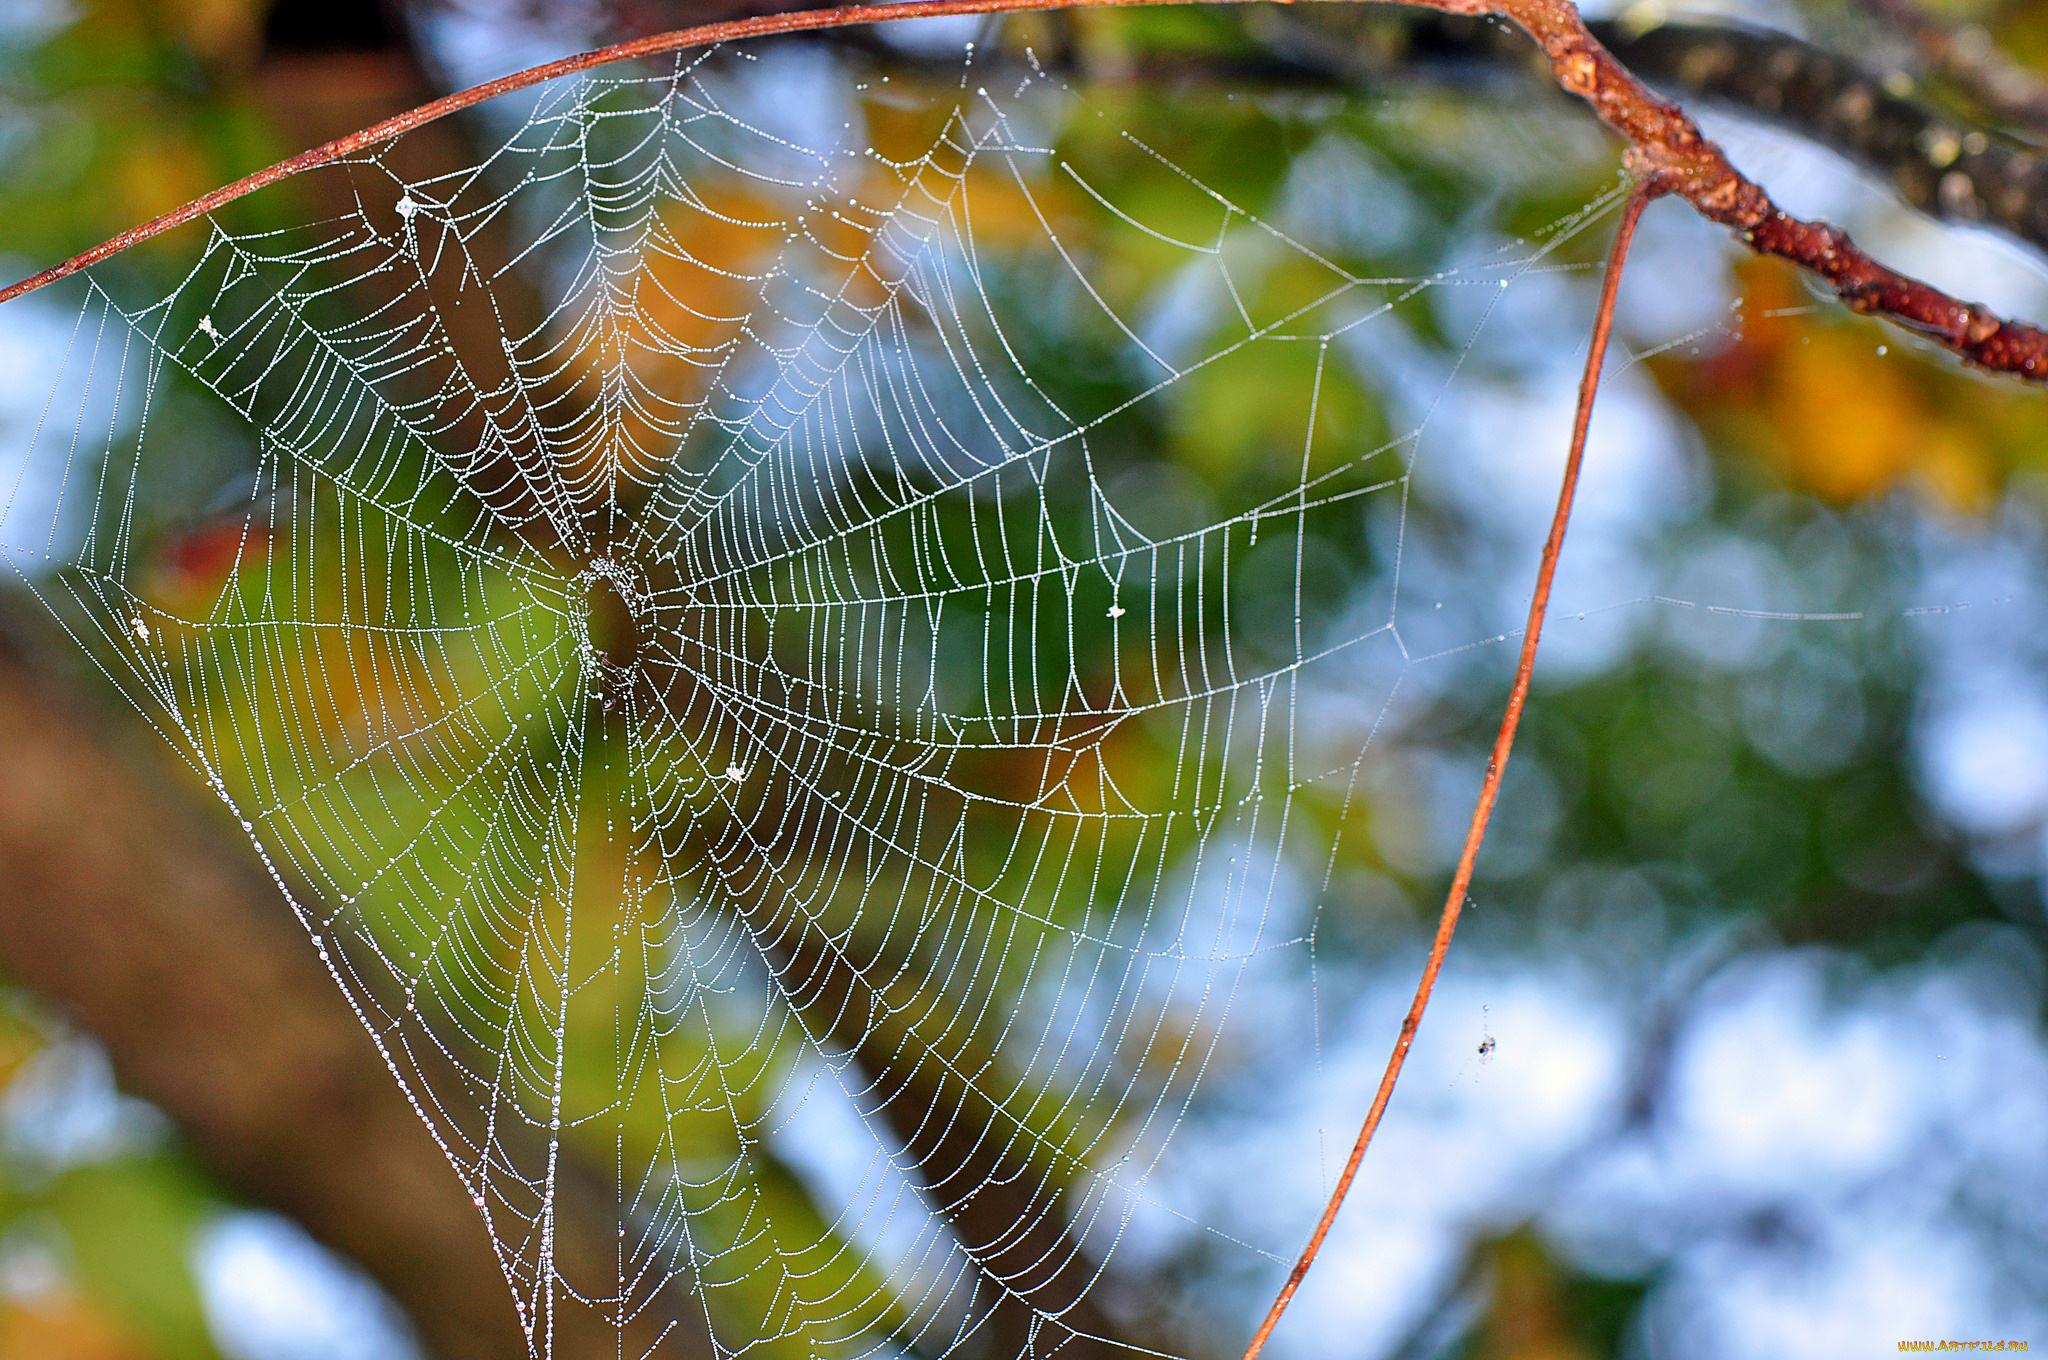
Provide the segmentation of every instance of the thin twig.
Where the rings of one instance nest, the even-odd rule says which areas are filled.
[[[1255,1360],[1318,1255],[1381,1120],[1421,1022],[1462,911],[1474,869],[1526,701],[1559,553],[1568,527],[1623,267],[1635,227],[1647,202],[1668,190],[1657,179],[1640,180],[1626,202],[1610,253],[1580,389],[1574,427],[1555,512],[1542,552],[1515,677],[1424,971],[1372,1103],[1343,1170],[1307,1244],[1247,1348],[1242,1360]]]

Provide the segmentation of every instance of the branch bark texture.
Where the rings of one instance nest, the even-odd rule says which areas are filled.
[[[1776,121],[1883,174],[1907,203],[1939,219],[1993,225],[2048,251],[2048,154],[1993,130],[1971,126],[1911,98],[1890,93],[1882,78],[1827,50],[1786,35],[1686,24],[1666,24],[1638,33],[1608,23],[1593,26],[1614,53],[1644,78],[1679,92],[1728,104]]]
[[[1943,346],[1981,369],[2039,380],[2048,378],[2048,334],[2027,323],[2002,319],[1980,304],[1967,302],[1885,267],[1856,246],[1847,233],[1826,224],[1800,220],[1778,208],[1761,187],[1740,173],[1681,107],[1654,94],[1588,31],[1571,0],[1416,0],[1443,12],[1509,18],[1530,34],[1541,47],[1561,88],[1585,100],[1604,123],[1628,140],[1627,165],[1637,174],[1660,182],[1710,220],[1727,227],[1756,253],[1782,258],[1827,281],[1851,309],[1883,317]]]

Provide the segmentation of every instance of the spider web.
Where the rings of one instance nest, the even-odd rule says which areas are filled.
[[[1522,279],[1578,224],[1456,275],[1382,276],[1344,264],[1345,250],[1236,203],[1036,71],[965,72],[956,87],[823,75],[809,56],[732,50],[557,82],[497,118],[498,149],[458,171],[416,171],[401,140],[316,173],[270,229],[211,223],[195,264],[151,302],[124,303],[118,281],[89,274],[38,445],[65,465],[50,514],[7,525],[10,558],[244,827],[488,1223],[534,1354],[566,1353],[594,1325],[632,1354],[1113,1353],[1129,1342],[1104,1272],[1220,1045],[1250,961],[1312,946],[1281,882],[1326,873],[1358,812],[1355,784],[1372,732],[1328,703],[1367,672],[1362,653],[1413,665],[1395,617],[1397,559],[1375,562],[1365,525],[1403,510],[1420,423],[1394,430],[1368,399],[1368,335],[1429,289]],[[1176,473],[1170,451],[1228,425],[1251,409],[1259,458]],[[845,1176],[810,1172],[822,1110]]]

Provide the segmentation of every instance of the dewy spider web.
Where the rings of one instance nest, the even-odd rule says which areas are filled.
[[[1228,199],[1032,72],[940,93],[875,75],[855,86],[785,48],[695,56],[546,86],[481,165],[407,178],[402,141],[318,172],[313,225],[237,232],[218,221],[183,281],[146,306],[91,274],[37,449],[64,465],[53,513],[6,527],[10,559],[241,821],[484,1215],[537,1355],[594,1317],[627,1348],[786,1354],[1108,1353],[1118,1333],[1099,1276],[1217,1050],[1247,961],[1306,941],[1271,905],[1287,873],[1324,873],[1348,822],[1367,730],[1308,716],[1355,679],[1360,648],[1400,649],[1390,592],[1361,610],[1372,507],[1404,505],[1416,430],[1388,430],[1364,398],[1360,337],[1430,287],[1519,278],[1544,250],[1494,260],[1471,276],[1377,277]],[[865,1139],[849,1189],[793,1173],[809,1110],[852,1103]],[[1177,475],[1163,449],[1249,411],[1274,456]]]

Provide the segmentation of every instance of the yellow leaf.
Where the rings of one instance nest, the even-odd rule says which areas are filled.
[[[1785,348],[1773,383],[1783,452],[1793,481],[1825,498],[1840,502],[1857,501],[1889,488],[1912,463],[1933,432],[1930,417],[1919,395],[1875,351],[1865,336],[1846,329],[1820,328]]]

